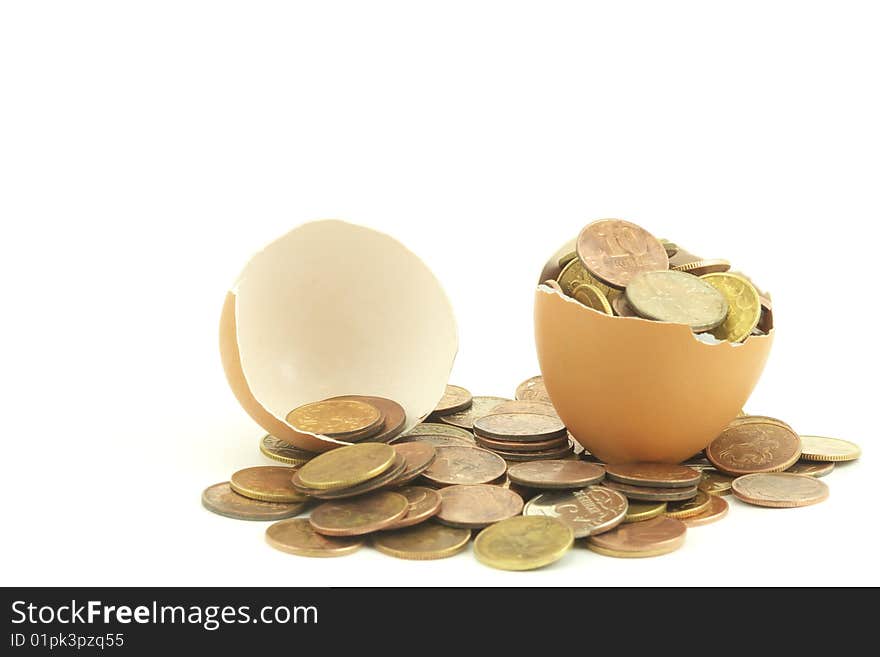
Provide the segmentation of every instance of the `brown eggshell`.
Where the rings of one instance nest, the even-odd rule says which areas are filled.
[[[557,412],[577,441],[601,460],[611,463],[645,461],[678,463],[707,446],[738,413],[758,381],[772,345],[773,331],[765,336],[751,336],[742,344],[700,342],[687,326],[634,318],[609,316],[582,305],[548,286],[540,285],[535,294],[535,335],[538,359],[546,388]]]

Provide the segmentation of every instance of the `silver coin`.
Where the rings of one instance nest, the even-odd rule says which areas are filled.
[[[641,316],[648,319],[685,324],[696,332],[711,330],[724,322],[728,313],[728,301],[719,291],[705,281],[690,274],[669,270],[661,271],[639,272],[627,286],[625,293],[627,301],[631,308]]]
[[[571,528],[576,539],[607,532],[623,522],[628,508],[627,499],[622,494],[602,486],[590,486],[586,488],[572,491],[547,492],[542,493],[531,499],[523,508],[523,515],[542,515],[556,518]]]

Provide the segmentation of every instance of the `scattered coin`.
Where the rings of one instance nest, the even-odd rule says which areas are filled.
[[[271,459],[291,465],[299,466],[304,464],[316,456],[317,454],[300,449],[281,440],[274,436],[268,434],[260,440],[260,451],[266,456]]]
[[[607,476],[602,485],[613,489],[623,494],[629,499],[645,501],[663,501],[667,502],[687,500],[695,497],[698,491],[697,487],[695,486],[685,488],[636,486],[615,481]]]
[[[667,502],[650,502],[634,501],[630,500],[624,523],[645,521],[664,514],[667,508]]]
[[[726,272],[730,269],[731,263],[723,259],[698,259],[691,262],[674,266],[670,264],[670,269],[688,273],[694,276],[703,276],[704,274]]]
[[[393,446],[377,443],[363,443],[344,447],[322,453],[304,465],[298,472],[298,478],[304,486],[320,490],[350,487],[378,476],[391,467],[397,454]]]
[[[719,496],[710,496],[710,506],[698,515],[680,519],[687,527],[700,526],[712,523],[721,519],[727,515],[729,508],[728,502]]]
[[[478,485],[457,485],[444,488],[439,491],[442,501],[440,510],[436,517],[440,522],[454,527],[481,528],[521,513],[523,508],[523,499],[515,492],[499,486],[480,484]]]
[[[474,544],[474,553],[477,559],[487,565],[498,569],[519,571],[536,569],[550,564],[558,560],[572,547],[574,539],[571,528],[553,518],[518,516],[501,521],[483,530],[476,538]]]
[[[545,415],[556,418],[558,418],[555,408],[548,402],[532,400],[512,400],[501,404],[493,410],[493,414],[520,413],[527,413]]]
[[[631,463],[627,464],[606,464],[606,473],[608,478],[615,481],[636,486],[641,486],[667,488],[688,488],[697,485],[703,476],[700,472],[686,466],[660,463]]]
[[[734,495],[741,500],[748,503],[760,506],[785,508],[806,506],[818,503],[826,499],[829,493],[827,485],[815,478],[810,476],[780,472],[743,475],[734,480],[732,487]]]
[[[611,531],[589,538],[587,542],[588,548],[603,555],[628,558],[657,556],[674,551],[683,545],[687,529],[681,520],[662,516],[647,521],[623,524]]]
[[[423,442],[413,442],[394,445],[398,455],[403,456],[406,462],[406,466],[404,471],[396,482],[399,486],[414,479],[428,469],[435,459],[436,455],[436,450],[434,446],[429,443]]]
[[[436,448],[437,455],[430,467],[422,473],[423,477],[437,484],[446,485],[469,484],[481,484],[490,482],[504,475],[507,467],[505,461],[498,455],[490,451],[474,447],[447,446]]]
[[[560,489],[583,488],[590,485],[599,483],[605,476],[604,468],[595,464],[577,460],[547,460],[520,463],[510,466],[507,474],[511,482],[524,486],[539,489]]]
[[[669,502],[665,514],[668,517],[683,519],[699,515],[708,509],[711,504],[711,496],[706,492],[699,490],[696,496],[689,500],[674,502]]]
[[[470,392],[464,388],[452,385],[447,385],[443,396],[433,412],[438,415],[441,415],[460,412],[470,407],[472,403],[472,396]]]
[[[308,518],[297,518],[277,522],[266,529],[266,540],[268,544],[278,550],[300,556],[315,557],[331,557],[347,555],[359,549],[363,544],[363,539],[358,537],[330,537],[319,534],[312,527]]]
[[[371,442],[389,443],[401,434],[406,424],[406,411],[399,403],[383,397],[356,395],[348,395],[332,398],[331,400],[340,400],[359,401],[370,404],[379,410],[383,417],[383,423],[375,434],[347,438],[351,441],[367,440]]]
[[[593,276],[610,286],[622,289],[626,287],[637,273],[648,271],[668,270],[669,260],[663,245],[652,235],[638,225],[619,219],[604,219],[588,224],[579,234],[577,242],[577,252],[580,261]]]
[[[815,477],[823,477],[829,474],[835,467],[835,462],[806,461],[802,460],[795,463],[784,471],[793,474],[800,474]]]
[[[590,308],[608,315],[612,315],[613,313],[609,300],[597,286],[585,283],[580,283],[572,290],[571,297],[580,303]]]
[[[449,557],[458,553],[466,547],[472,534],[469,529],[452,527],[432,522],[426,522],[415,526],[379,533],[372,538],[373,547],[378,551],[393,557],[414,560],[431,560]]]
[[[710,332],[715,338],[732,342],[741,342],[749,336],[757,325],[761,315],[761,306],[757,291],[751,283],[741,275],[728,273],[712,273],[703,275],[700,279],[710,284],[723,294],[728,303],[729,311],[724,322]]]
[[[710,495],[727,495],[731,493],[731,486],[734,479],[735,478],[720,472],[714,468],[707,468],[702,471],[703,475],[703,479],[698,485],[699,490],[703,491]]]
[[[523,512],[526,516],[539,515],[556,518],[571,528],[576,539],[611,530],[623,521],[627,512],[628,502],[622,494],[601,486],[591,486],[583,489],[571,491],[556,491],[542,493],[530,500],[525,506]]]
[[[312,511],[309,519],[313,528],[319,533],[331,536],[357,536],[380,530],[393,525],[407,514],[409,503],[405,496],[395,492],[382,491],[344,500],[323,502]]]
[[[395,447],[405,444],[416,443],[425,443],[435,447],[448,446],[456,446],[475,447],[476,443],[472,436],[471,440],[465,440],[457,437],[444,435],[438,435],[416,434],[418,435],[407,436],[399,440],[394,443]]]
[[[445,423],[471,431],[475,420],[491,413],[500,404],[509,400],[504,398],[487,396],[473,396],[471,406],[467,409],[459,412],[441,416],[440,419]]]
[[[563,293],[568,296],[572,296],[575,289],[580,285],[591,285],[595,287],[605,295],[606,299],[611,300],[621,294],[620,291],[606,284],[590,274],[579,259],[575,258],[564,266],[555,282]]]
[[[230,486],[233,491],[248,498],[270,502],[294,503],[306,501],[306,497],[294,488],[291,482],[291,475],[296,469],[282,466],[256,466],[237,471],[230,477]]]
[[[371,404],[362,401],[344,400],[337,399],[314,402],[300,406],[288,413],[286,420],[290,425],[299,430],[330,437],[340,440],[350,440],[367,437],[376,433],[381,429],[384,419],[380,410]]]
[[[763,472],[778,472],[786,469],[797,461],[801,453],[801,439],[791,428],[781,421],[757,416],[750,416],[736,419],[706,448],[707,457],[719,471],[733,475]]]
[[[696,332],[707,331],[720,325],[728,315],[728,303],[725,297],[715,288],[701,279],[686,273],[667,270],[642,272],[634,276],[626,288],[625,296],[630,307],[642,317],[654,320],[685,324]]]
[[[216,514],[240,520],[264,521],[285,519],[299,515],[307,506],[308,502],[288,503],[282,503],[257,500],[243,496],[232,490],[229,482],[222,482],[206,488],[202,495],[202,503],[205,508]]]
[[[437,514],[440,508],[442,499],[438,491],[423,486],[408,486],[395,491],[406,497],[409,506],[406,515],[397,521],[385,531],[398,529],[415,525],[421,523]]]
[[[802,449],[801,458],[806,460],[817,461],[840,462],[858,459],[861,454],[861,448],[854,443],[841,439],[807,435],[801,435],[801,442]]]
[[[296,472],[292,477],[292,483],[297,490],[310,496],[326,500],[350,498],[384,488],[396,486],[401,484],[401,477],[406,469],[406,459],[401,455],[396,455],[391,467],[380,475],[354,486],[321,490],[313,489],[303,486]]]
[[[515,396],[516,400],[525,401],[541,401],[551,403],[550,397],[546,390],[542,376],[536,376],[528,379],[517,386]]]
[[[438,435],[458,438],[473,445],[474,439],[473,433],[469,430],[443,423],[434,423],[424,422],[417,425],[395,442],[407,442],[410,438],[421,435]]]
[[[567,435],[565,426],[558,417],[532,413],[492,413],[476,420],[473,426],[476,434],[486,438],[500,440],[535,441],[544,441],[561,438],[565,439]]]

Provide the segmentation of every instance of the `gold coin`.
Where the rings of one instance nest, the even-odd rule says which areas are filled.
[[[450,527],[432,522],[427,522],[415,526],[381,533],[373,537],[373,547],[380,552],[398,558],[416,560],[430,560],[450,557],[464,549],[470,540],[471,534],[470,529]]]
[[[320,490],[350,487],[365,482],[383,473],[393,464],[396,454],[392,446],[380,443],[363,443],[344,447],[320,454],[300,468],[297,475],[304,486]]]
[[[573,258],[562,270],[557,278],[557,280],[564,294],[571,297],[575,288],[581,284],[589,284],[599,289],[604,295],[609,302],[622,292],[600,281],[588,272],[582,263],[579,258]]]
[[[307,501],[308,497],[295,489],[292,484],[291,477],[296,468],[277,466],[256,466],[237,471],[230,477],[230,486],[233,491],[248,498],[271,502],[281,502],[290,503]]]
[[[667,502],[642,502],[630,500],[625,518],[623,523],[639,522],[652,519],[665,513],[667,506]]]
[[[328,537],[315,532],[307,518],[297,518],[278,522],[268,527],[265,535],[267,543],[275,549],[300,556],[317,557],[334,557],[349,554],[359,549],[363,544],[363,537]]]
[[[747,279],[740,275],[726,272],[705,274],[699,278],[715,287],[726,298],[729,308],[727,316],[723,323],[710,332],[715,338],[732,342],[741,342],[749,336],[758,324],[762,312],[760,299],[757,290]]]
[[[698,485],[698,489],[705,492],[710,495],[727,495],[731,493],[731,487],[732,483],[735,478],[720,472],[714,468],[706,468],[702,470],[703,474],[703,478]]]
[[[682,519],[692,517],[700,514],[709,508],[711,503],[711,496],[703,490],[699,490],[696,496],[689,500],[674,502],[668,502],[665,514],[668,517]]]
[[[597,286],[585,283],[575,285],[571,295],[575,300],[584,305],[605,314],[612,315],[613,311],[607,298]]]
[[[560,270],[565,267],[568,263],[577,258],[577,252],[573,250],[566,253],[559,258],[557,263]]]
[[[306,404],[289,412],[286,418],[287,422],[296,429],[343,440],[367,437],[378,432],[382,427],[384,420],[383,414],[375,406],[363,401],[339,399],[332,399]]]
[[[543,516],[517,516],[497,523],[483,530],[477,537],[474,543],[474,552],[477,559],[485,564],[498,569],[519,571],[539,568],[550,564],[560,559],[573,545],[574,537],[571,528],[554,518]]]
[[[318,533],[333,536],[354,536],[367,534],[389,527],[406,515],[409,508],[409,502],[405,496],[395,492],[380,491],[357,497],[324,502],[313,510],[309,519],[312,526]]]
[[[807,435],[801,435],[801,458],[806,460],[836,462],[850,461],[858,459],[861,454],[861,448],[854,443],[841,439]]]
[[[289,444],[271,435],[268,434],[261,439],[259,447],[262,454],[270,459],[291,465],[299,466],[306,463],[318,454],[306,451]]]

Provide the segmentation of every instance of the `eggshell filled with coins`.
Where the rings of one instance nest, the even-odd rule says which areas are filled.
[[[349,443],[295,428],[284,419],[291,410],[308,403],[344,395],[368,395],[396,401],[406,412],[405,432],[427,416],[442,397],[457,350],[457,329],[450,302],[435,276],[419,258],[392,237],[368,228],[332,219],[303,224],[274,241],[250,259],[225,298],[220,321],[220,352],[227,380],[242,407],[269,434],[302,449],[320,453]]]
[[[687,325],[604,313],[568,297],[558,286],[541,283],[536,290],[534,315],[537,356],[546,389],[560,418],[577,441],[594,455],[609,464],[643,461],[677,463],[705,448],[740,411],[758,381],[770,351],[774,335],[772,328],[764,335],[752,335],[740,343],[701,340]],[[552,272],[557,253],[544,269]]]

